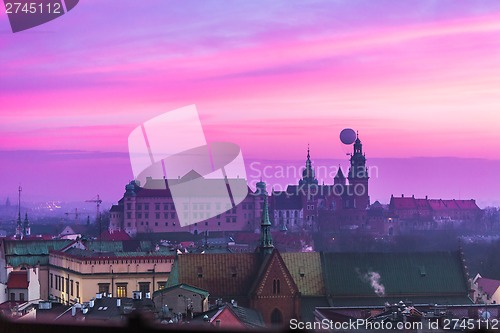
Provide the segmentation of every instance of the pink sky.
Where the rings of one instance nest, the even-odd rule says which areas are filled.
[[[496,1],[459,2],[453,1],[274,1],[270,2],[174,1],[85,0],[63,17],[28,31],[12,34],[5,13],[0,14],[0,114],[0,150],[71,150],[127,153],[127,135],[139,124],[159,114],[185,105],[196,104],[209,141],[222,140],[239,144],[247,157],[253,159],[303,160],[306,143],[311,143],[316,158],[342,159],[347,149],[338,140],[339,131],[348,126],[359,130],[369,157],[452,157],[500,160],[500,111],[500,3]],[[7,176],[23,182],[21,174]],[[99,159],[86,161],[97,166]]]

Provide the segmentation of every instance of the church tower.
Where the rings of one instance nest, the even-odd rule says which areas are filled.
[[[346,184],[346,179],[344,175],[340,166],[340,164],[337,173],[334,178],[334,185],[340,186],[345,186]]]
[[[318,185],[318,181],[315,177],[315,173],[313,168],[312,167],[312,163],[310,159],[310,150],[308,145],[306,164],[305,168],[302,173],[302,179],[299,180],[299,186],[306,185]]]
[[[264,255],[267,254],[271,254],[274,248],[271,232],[271,223],[269,217],[268,200],[267,193],[265,187],[265,183],[261,181],[256,186],[262,190],[260,194],[264,196],[264,201],[261,222],[261,230],[259,248],[259,252]]]
[[[25,217],[24,224],[24,228],[23,232],[25,237],[30,236],[31,232],[30,231],[30,224],[28,219],[28,215],[26,212]]]
[[[359,138],[358,133],[356,140],[353,146],[354,150],[351,156],[350,161],[350,167],[348,177],[349,184],[350,188],[350,192],[353,196],[353,202],[354,208],[365,210],[369,206],[368,185],[368,171],[366,167],[366,158],[362,150],[362,144]]]
[[[17,221],[16,228],[15,238],[19,240],[23,238],[23,227],[21,217],[21,203],[20,205],[21,199],[21,193],[22,189],[20,185],[19,187],[18,189],[19,193],[18,202],[18,217]]]

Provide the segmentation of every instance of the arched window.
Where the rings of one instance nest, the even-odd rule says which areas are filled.
[[[274,324],[282,324],[283,321],[282,314],[276,307],[272,312],[271,315],[271,323]]]
[[[273,282],[273,294],[280,294],[280,280],[278,279],[274,279]]]

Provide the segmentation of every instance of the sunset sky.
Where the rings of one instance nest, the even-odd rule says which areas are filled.
[[[116,202],[123,193],[123,185],[133,177],[127,155],[127,137],[136,126],[157,115],[187,105],[196,104],[208,141],[229,141],[239,144],[247,160],[273,164],[282,161],[304,162],[308,142],[315,158],[325,163],[340,163],[350,149],[340,143],[338,136],[343,127],[358,129],[369,161],[392,169],[374,183],[372,198],[388,202],[391,193],[476,198],[484,205],[500,203],[500,195],[491,188],[500,188],[500,105],[500,1],[397,1],[290,1],[82,0],[71,12],[51,22],[29,30],[13,34],[3,7],[0,16],[0,154],[2,165],[0,199],[14,195],[20,182],[33,198],[87,199],[100,192],[110,201]],[[430,175],[420,170],[412,175],[398,165],[415,165],[432,172],[439,168],[441,185],[422,187]]]

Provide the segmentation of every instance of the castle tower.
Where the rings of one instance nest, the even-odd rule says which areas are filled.
[[[354,207],[362,210],[366,209],[369,205],[368,186],[368,179],[369,181],[368,171],[366,167],[366,158],[362,151],[362,144],[360,140],[358,134],[356,140],[353,146],[354,151],[350,159],[350,166],[348,178],[350,189],[351,194],[352,192],[353,198]]]

